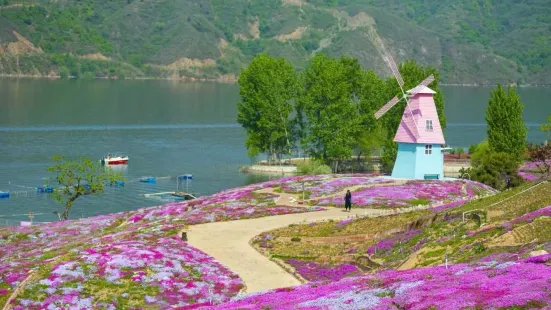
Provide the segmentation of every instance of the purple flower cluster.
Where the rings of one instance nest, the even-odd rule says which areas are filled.
[[[343,228],[344,227],[350,223],[354,222],[354,219],[352,218],[348,218],[350,219],[341,220],[343,221],[338,222],[335,226],[339,228]]]
[[[504,228],[508,231],[512,230],[515,224],[532,223],[536,218],[544,216],[551,217],[551,206],[548,206],[525,214],[510,221],[504,222],[498,225],[503,228]],[[491,227],[486,227],[486,230],[480,230],[468,233],[469,236],[471,236],[479,233],[494,228],[490,226]]]
[[[467,200],[459,200],[455,201],[445,204],[430,208],[433,212],[438,212],[442,211],[459,207],[469,202],[471,200],[465,199]]]
[[[356,266],[349,264],[343,264],[335,266],[323,266],[318,264],[314,262],[310,262],[293,259],[290,259],[285,261],[288,264],[294,267],[297,272],[305,279],[311,281],[316,281],[325,280],[336,281],[346,277],[358,275],[360,272]]]
[[[537,217],[546,216],[551,217],[551,204],[550,206],[544,207],[529,213],[527,213],[511,221],[513,224],[524,223],[529,223],[534,221]]]
[[[528,181],[532,181],[537,180],[541,178],[541,169],[544,168],[544,162],[542,161],[540,162],[526,162],[518,169],[518,173],[524,180]],[[546,163],[551,166],[551,160]]]
[[[526,181],[534,181],[540,179],[540,176],[536,174],[531,172],[519,171],[518,174],[520,177]]]
[[[546,255],[542,255],[528,258],[523,261],[526,263],[537,263],[544,264],[550,262],[551,262],[551,254],[544,254]]]
[[[493,230],[496,227],[492,226],[489,226],[489,225],[487,226],[483,226],[483,227],[476,230],[467,232],[466,235],[470,237]]]
[[[237,297],[230,302],[217,306],[212,309],[256,309],[264,307],[276,310],[281,309],[391,309],[399,308],[406,309],[426,309],[501,308],[520,307],[528,305],[551,306],[551,281],[551,267],[541,263],[519,262],[512,262],[501,264],[494,262],[482,263],[484,264],[470,265],[464,264],[417,269],[405,271],[387,271],[365,276],[348,277],[336,282],[312,282],[301,286],[274,290],[261,294],[246,295]]]
[[[479,260],[479,262],[483,263],[490,262],[497,262],[502,263],[507,262],[518,261],[519,259],[519,254],[512,253],[506,252],[503,252],[499,253],[494,253],[488,256],[484,257]]]
[[[391,237],[381,240],[368,248],[367,252],[369,255],[373,255],[377,253],[385,252],[391,249],[398,243],[406,243],[414,237],[419,235],[421,232],[421,230],[414,229],[409,231],[396,234]]]

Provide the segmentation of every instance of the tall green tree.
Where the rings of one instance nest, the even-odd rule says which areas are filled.
[[[300,97],[299,112],[303,113],[307,121],[303,127],[306,132],[303,136],[303,146],[312,157],[328,163],[335,161],[337,168],[339,160],[350,157],[357,144],[359,136],[362,130],[362,120],[360,116],[360,91],[362,70],[357,60],[345,57],[338,59],[333,59],[318,53],[311,61],[303,74],[303,91]]]
[[[387,94],[388,92],[387,85],[384,79],[380,78],[373,70],[362,71],[362,76],[360,88],[360,98],[359,111],[364,130],[361,134],[360,141],[360,151],[367,153],[371,153],[376,150],[380,150],[384,141],[386,138],[386,130],[384,127],[382,122],[375,120],[374,114],[380,106],[382,102],[386,103],[388,101]]]
[[[491,93],[489,103],[486,112],[487,131],[488,141],[490,149],[496,152],[502,152],[511,154],[516,160],[520,161],[522,153],[526,150],[526,140],[527,128],[522,117],[524,106],[521,102],[518,94],[515,88],[509,87],[506,92],[500,83]]]
[[[444,97],[442,92],[439,87],[440,73],[433,67],[426,67],[422,66],[414,60],[409,60],[399,65],[399,69],[404,81],[404,91],[414,88],[426,78],[432,74],[435,79],[428,87],[435,91],[434,99],[440,123],[444,130],[447,124],[444,112]],[[394,137],[399,125],[406,107],[406,103],[402,101],[388,111],[378,122],[381,122],[387,133],[387,138],[383,148],[383,153],[381,157],[383,168],[388,171],[393,167],[397,152],[397,143],[393,142]],[[381,107],[394,96],[398,95],[399,99],[402,95],[400,88],[394,77],[386,79],[385,95],[384,98],[380,98],[377,109]]]
[[[249,151],[249,155],[256,155],[264,151],[271,157],[290,152],[293,142],[291,114],[294,110],[294,101],[300,88],[298,76],[292,64],[283,58],[273,58],[265,54],[261,54],[255,57],[247,69],[241,72],[238,80],[240,88],[241,102],[238,103],[238,114],[237,121],[243,126],[247,133],[246,147]]]
[[[50,194],[59,203],[64,204],[64,212],[59,216],[61,220],[67,220],[69,216],[69,211],[73,204],[79,197],[91,195],[97,195],[103,193],[105,185],[113,185],[116,181],[123,180],[122,175],[109,169],[102,167],[99,163],[83,157],[75,160],[69,159],[58,155],[53,157],[54,164],[46,169],[47,171],[55,174],[51,182],[60,186]]]

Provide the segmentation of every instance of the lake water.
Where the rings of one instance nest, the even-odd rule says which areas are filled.
[[[64,81],[19,79],[0,79],[0,191],[12,191],[10,199],[0,199],[0,225],[13,224],[29,218],[24,215],[31,211],[37,213],[35,221],[52,221],[57,219],[52,211],[61,211],[62,207],[43,194],[36,194],[36,186],[41,185],[50,175],[45,170],[50,163],[51,155],[60,154],[71,156],[83,155],[98,160],[107,152],[122,151],[130,156],[130,162],[123,172],[128,181],[124,188],[108,189],[103,196],[79,198],[71,210],[70,217],[75,218],[135,209],[140,207],[158,205],[163,201],[146,198],[142,194],[174,190],[176,186],[175,175],[193,174],[194,178],[188,185],[188,190],[198,195],[207,195],[225,189],[265,180],[271,176],[257,176],[240,173],[239,166],[250,163],[244,147],[245,133],[235,121],[239,97],[237,85],[209,83],[187,83],[164,81]],[[485,135],[484,113],[491,88],[442,87],[445,94],[448,127],[445,133],[448,144],[455,146],[467,146],[483,139]],[[520,88],[519,93],[526,106],[524,115],[529,128],[529,140],[541,141],[546,138],[537,128],[551,112],[551,88]],[[141,176],[155,176],[159,178],[155,185],[136,182]]]

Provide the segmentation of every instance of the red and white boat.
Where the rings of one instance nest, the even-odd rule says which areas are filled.
[[[110,153],[100,160],[103,165],[125,165],[127,164],[129,159],[128,156],[124,155],[120,153]]]

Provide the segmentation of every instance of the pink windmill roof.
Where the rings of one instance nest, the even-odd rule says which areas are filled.
[[[435,91],[431,89],[426,86],[424,86],[416,93],[423,94],[436,94],[436,92]],[[410,93],[415,89],[411,89],[406,92],[409,93]]]
[[[434,91],[427,87],[425,87],[409,100],[409,109],[407,105],[405,110],[394,140],[395,142],[410,143],[435,144],[445,144],[443,134],[433,97]]]

